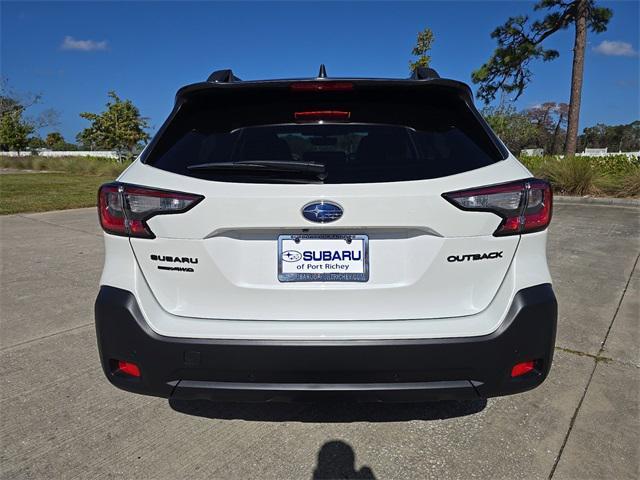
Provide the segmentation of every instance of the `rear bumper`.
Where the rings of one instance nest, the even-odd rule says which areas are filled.
[[[488,397],[513,394],[534,388],[544,381],[551,366],[556,330],[557,304],[551,286],[544,284],[518,291],[505,320],[493,334],[475,337],[415,340],[287,341],[187,339],[161,336],[152,331],[144,319],[131,292],[107,286],[101,287],[95,307],[98,346],[104,371],[111,384],[128,391],[169,398],[203,398],[225,401],[280,401],[331,398],[349,398],[366,401],[412,401]],[[140,366],[140,378],[126,377],[114,370],[114,362],[118,360],[133,362]],[[520,377],[511,379],[510,372],[515,363],[536,359],[536,370]]]

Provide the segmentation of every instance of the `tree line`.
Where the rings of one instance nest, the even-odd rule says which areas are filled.
[[[545,154],[555,155],[565,153],[563,144],[566,132],[568,105],[563,103],[548,102],[518,112],[513,106],[508,104],[495,107],[486,107],[481,111],[484,117],[495,132],[513,153],[518,154],[524,149],[542,149]],[[619,125],[607,125],[600,123],[584,129],[582,134],[577,137],[577,151],[583,151],[587,148],[607,148],[609,152],[625,152],[640,151],[640,119],[631,123]]]
[[[102,113],[81,112],[79,116],[89,121],[90,125],[77,134],[75,144],[67,142],[59,131],[49,132],[43,140],[36,132],[41,128],[58,126],[58,113],[52,110],[47,110],[35,117],[28,114],[27,110],[42,101],[42,94],[19,94],[9,88],[5,79],[0,94],[0,150],[6,151],[11,150],[17,151],[36,150],[41,147],[53,150],[115,150],[120,158],[133,156],[150,139],[148,119],[142,116],[139,110],[130,99],[122,99],[113,91],[107,92],[108,100]]]

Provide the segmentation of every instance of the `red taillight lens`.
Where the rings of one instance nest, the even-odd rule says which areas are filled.
[[[124,374],[130,376],[136,377],[140,377],[141,375],[139,367],[135,363],[119,360],[118,359],[117,366],[117,373]]]
[[[295,112],[294,115],[295,120],[299,122],[321,121],[326,120],[338,120],[347,121],[350,117],[350,112],[346,111],[303,111],[299,112]]]
[[[495,236],[501,236],[535,232],[545,229],[550,223],[552,212],[552,191],[548,182],[537,179],[530,179],[510,183],[453,192],[443,194],[444,198],[459,208],[464,210],[489,212],[494,213],[502,217],[503,221],[494,233]]]
[[[517,364],[513,366],[511,373],[511,377],[513,378],[521,376],[533,371],[535,368],[535,361],[526,361]]]
[[[298,82],[290,84],[291,91],[302,92],[306,92],[313,91],[317,92],[328,91],[332,92],[341,91],[352,91],[354,87],[353,83],[349,82],[323,81],[312,81],[308,82]]]
[[[153,189],[117,183],[110,183],[100,187],[98,195],[98,207],[100,222],[104,231],[111,234],[142,238],[156,238],[145,221],[156,215],[161,214],[183,213],[193,207],[204,197],[185,193]]]
[[[124,211],[122,205],[121,193],[117,184],[107,184],[100,187],[98,195],[98,207],[100,222],[103,229],[107,232],[122,235],[126,235]]]

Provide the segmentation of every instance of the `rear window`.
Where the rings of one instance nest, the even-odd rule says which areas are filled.
[[[484,167],[502,159],[502,155],[479,120],[461,98],[450,93],[425,95],[406,91],[385,93],[370,91],[302,94],[288,91],[262,92],[228,92],[195,95],[184,104],[166,127],[145,161],[158,168],[183,175],[218,181],[253,183],[323,183],[331,184],[392,182],[438,178]],[[296,112],[335,111],[348,112],[349,117],[347,122],[329,119],[307,123],[296,123]]]

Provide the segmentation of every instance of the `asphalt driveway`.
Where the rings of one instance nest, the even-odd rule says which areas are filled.
[[[299,404],[295,405],[224,405],[201,402],[179,403],[117,391],[103,378],[97,354],[92,310],[103,259],[103,245],[94,209],[0,217],[1,268],[0,327],[0,478],[307,478],[473,478],[597,478],[636,479],[640,474],[640,274],[637,263],[640,250],[639,207],[557,204],[549,242],[549,258],[560,308],[557,349],[550,377],[539,389],[515,396],[463,403],[452,402],[412,405]]]

